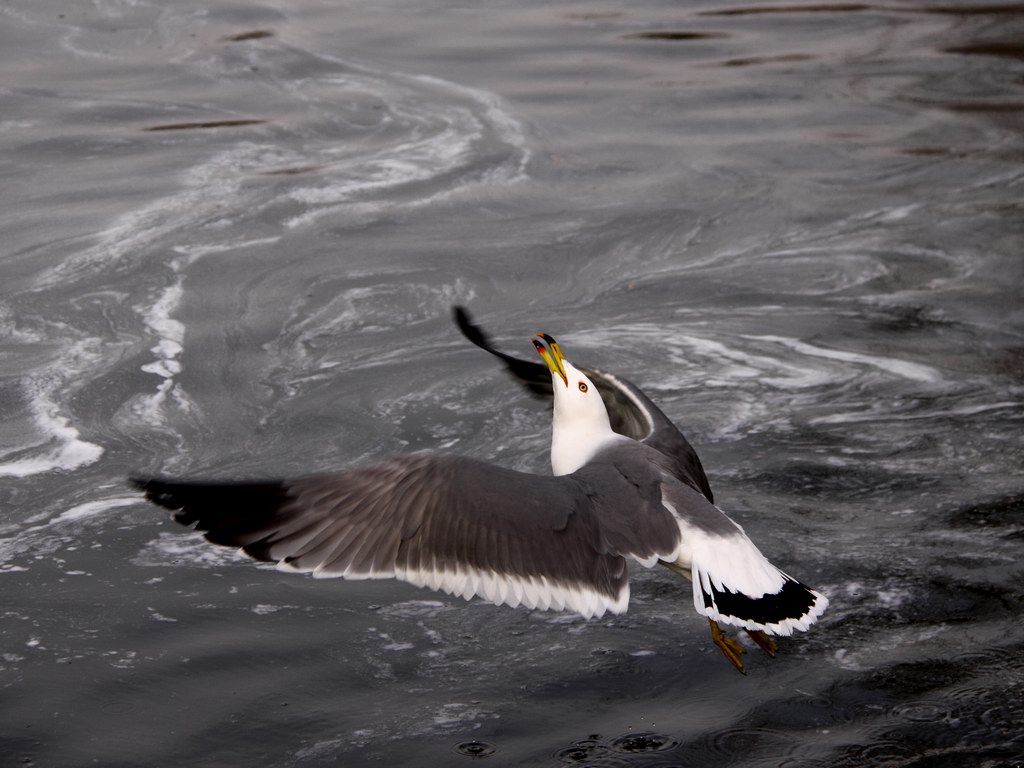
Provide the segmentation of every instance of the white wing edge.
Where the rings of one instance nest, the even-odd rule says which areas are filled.
[[[352,580],[395,578],[419,587],[424,587],[469,599],[476,596],[494,604],[543,610],[572,611],[587,619],[601,617],[607,612],[621,614],[627,611],[630,593],[628,581],[614,599],[599,592],[583,581],[569,585],[558,584],[543,576],[523,577],[489,570],[485,571],[461,565],[454,570],[442,569],[407,569],[395,568],[370,571],[358,571],[351,569],[337,571],[327,568],[301,569],[282,561],[276,567],[282,571],[311,573],[316,578],[341,578]]]
[[[627,397],[643,415],[647,422],[647,428],[644,440],[654,432],[654,420],[649,410],[635,395],[631,390],[627,387],[613,374],[607,373],[603,371],[596,371],[603,377],[615,385],[616,389]]]

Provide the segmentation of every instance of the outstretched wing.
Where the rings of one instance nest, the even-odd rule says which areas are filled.
[[[161,479],[133,479],[151,502],[175,511],[178,522],[195,526],[212,543],[238,547],[257,560],[279,563],[279,567],[318,576],[357,579],[390,577],[469,598],[475,594],[498,604],[573,611],[587,617],[626,611],[629,594],[626,554],[649,562],[678,548],[678,531],[669,513],[660,504],[651,505],[628,479],[602,478],[602,496],[617,498],[629,509],[610,526],[599,502],[579,478],[532,476],[469,459],[416,453],[362,469],[280,482],[244,483],[195,483]],[[634,530],[651,530],[651,518],[660,538],[636,537]]]
[[[698,490],[713,504],[713,494],[698,456],[678,427],[637,387],[627,380],[595,369],[579,367],[597,387],[607,409],[612,429],[618,433],[644,443],[669,458],[673,475]],[[534,395],[549,398],[553,397],[550,373],[546,366],[514,357],[496,349],[485,331],[473,322],[465,308],[456,305],[452,310],[456,325],[468,340],[503,361],[508,371]]]

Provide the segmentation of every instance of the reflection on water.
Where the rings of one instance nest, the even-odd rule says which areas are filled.
[[[141,130],[152,132],[159,131],[186,130],[203,129],[246,126],[263,124],[268,121],[256,119],[236,119],[234,120],[228,120],[197,122],[191,122],[167,124],[146,127]]]
[[[240,42],[268,38],[274,36],[274,31],[262,29],[238,33],[222,37],[221,40],[227,42]]]
[[[698,40],[719,39],[729,37],[725,33],[717,32],[673,31],[658,31],[656,32],[646,32],[632,33],[624,35],[622,39],[631,40],[684,41]]]
[[[754,4],[492,6],[483,14],[452,4],[214,4],[165,6],[37,0],[4,5],[0,55],[6,75],[0,143],[6,158],[0,270],[0,460],[5,514],[0,521],[0,683],[5,691],[0,753],[36,765],[254,764],[549,765],[1014,765],[1024,753],[1021,592],[1024,330],[1021,296],[1021,4]],[[465,303],[505,349],[523,356],[539,326],[553,332],[577,360],[633,378],[685,429],[707,465],[717,498],[779,564],[830,594],[825,621],[741,678],[708,647],[685,584],[636,568],[629,614],[597,621],[462,602],[393,582],[319,583],[261,568],[172,528],[123,485],[128,472],[263,477],[337,468],[400,451],[443,448],[527,471],[547,472],[548,415],[450,327],[450,305]]]

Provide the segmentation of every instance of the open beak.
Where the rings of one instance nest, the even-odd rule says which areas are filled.
[[[558,344],[553,337],[545,333],[539,333],[531,340],[540,355],[544,360],[551,372],[560,376],[564,383],[568,386],[568,380],[566,372],[562,362],[565,359]],[[547,343],[547,347],[537,338],[538,337]]]

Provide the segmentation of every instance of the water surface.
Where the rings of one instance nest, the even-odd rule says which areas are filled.
[[[476,754],[488,765],[708,766],[1022,765],[1023,744],[1024,308],[1022,304],[1024,5],[1008,4],[405,2],[172,3],[17,0],[0,9],[3,183],[0,193],[0,494],[0,754],[21,765],[464,765]],[[527,356],[533,331],[556,334],[572,360],[620,373],[642,385],[685,430],[702,455],[717,497],[777,564],[831,596],[833,606],[813,631],[785,641],[775,661],[750,653],[742,678],[713,649],[684,582],[636,567],[629,614],[594,621],[453,599],[394,582],[322,582],[258,567],[180,530],[124,487],[129,472],[261,478],[334,469],[402,451],[436,448],[546,473],[549,415],[452,330],[450,305],[466,304],[507,349]]]

